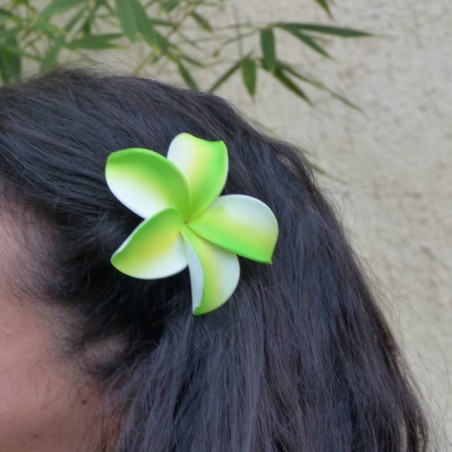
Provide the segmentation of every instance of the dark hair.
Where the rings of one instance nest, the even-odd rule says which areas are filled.
[[[3,203],[18,205],[38,219],[42,240],[31,242],[27,261],[21,262],[21,289],[65,311],[69,339],[65,351],[93,374],[108,396],[111,410],[110,435],[116,431],[113,450],[133,452],[164,451],[422,451],[427,449],[427,427],[414,390],[405,373],[395,341],[329,204],[320,193],[302,155],[286,144],[261,134],[242,119],[224,100],[212,95],[174,87],[153,80],[115,75],[100,75],[84,70],[61,69],[14,86],[0,87],[0,175],[8,189]],[[260,199],[272,208],[279,222],[280,232],[272,266],[241,259],[241,278],[237,290],[223,307],[199,318],[191,314],[190,282],[186,271],[159,281],[142,281],[120,274],[110,263],[110,256],[141,220],[118,202],[108,188],[104,176],[105,161],[110,152],[131,147],[143,147],[165,154],[171,140],[182,131],[205,139],[225,141],[229,151],[230,167],[225,193],[243,193]]]

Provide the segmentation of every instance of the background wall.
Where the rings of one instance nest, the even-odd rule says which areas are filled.
[[[337,24],[368,30],[385,36],[362,40],[334,40],[329,47],[336,60],[318,65],[322,69],[314,74],[360,105],[364,113],[354,112],[325,94],[311,92],[317,108],[307,107],[285,90],[266,80],[255,101],[249,100],[239,82],[226,85],[220,93],[231,100],[250,116],[270,128],[274,134],[299,144],[312,154],[314,161],[334,177],[321,177],[321,183],[334,202],[343,219],[356,250],[366,262],[370,276],[380,288],[382,303],[392,321],[431,411],[431,419],[436,423],[444,445],[439,450],[452,450],[452,440],[446,446],[445,425],[452,439],[452,394],[450,374],[452,367],[452,6],[448,0],[386,0],[367,2],[360,0],[338,0],[333,11]],[[311,0],[281,0],[275,1],[250,0],[240,7],[240,18],[256,20],[329,21]],[[277,50],[302,66],[311,55],[308,50],[302,54],[289,37]]]

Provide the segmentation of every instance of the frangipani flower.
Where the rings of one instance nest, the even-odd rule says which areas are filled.
[[[106,167],[106,180],[111,191],[124,205],[144,219],[112,256],[111,263],[120,271],[135,278],[156,279],[174,275],[189,266],[192,296],[192,308],[195,315],[207,313],[219,307],[232,295],[239,281],[240,269],[237,255],[270,264],[278,233],[277,221],[271,210],[261,201],[245,195],[233,195],[219,196],[225,186],[228,170],[228,157],[226,147],[222,141],[213,142],[200,139],[185,132],[176,136],[172,141],[166,158],[158,153],[146,149],[134,148],[114,152],[108,157]]]

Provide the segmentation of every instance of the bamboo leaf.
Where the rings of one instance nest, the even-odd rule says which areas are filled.
[[[97,50],[108,49],[118,47],[117,44],[110,42],[123,36],[121,33],[116,33],[114,34],[104,34],[85,36],[81,38],[65,44],[67,48],[74,49],[82,49]]]
[[[0,8],[0,23],[3,23],[10,19],[14,17],[14,15],[9,11],[3,8]]]
[[[162,6],[161,6],[163,10],[167,12],[171,12],[178,4],[179,0],[167,0],[163,2]]]
[[[287,72],[300,80],[313,86],[320,90],[328,92],[332,96],[346,105],[358,111],[363,112],[363,111],[359,106],[355,104],[345,97],[339,94],[330,88],[325,85],[320,81],[301,73],[288,64],[280,61],[278,61],[278,66],[283,70]]]
[[[264,62],[266,67],[269,71],[273,73],[275,69],[276,65],[276,55],[274,33],[271,28],[267,28],[260,31],[260,40],[263,57]]]
[[[242,61],[240,59],[239,61],[233,64],[223,75],[219,77],[209,89],[208,91],[210,92],[214,92],[225,82],[236,72],[238,71],[238,70],[241,66]]]
[[[116,12],[120,22],[122,30],[129,40],[129,41],[134,42],[136,41],[136,37],[137,27],[135,16],[135,10],[131,2],[127,0],[115,0],[116,8]]]
[[[31,59],[36,60],[39,58],[34,55],[22,50],[18,47],[16,47],[9,45],[5,45],[4,43],[0,45],[0,49],[2,50],[6,50],[11,53],[17,55],[21,57],[25,57]]]
[[[197,60],[185,54],[181,54],[179,57],[180,59],[185,61],[189,63],[194,66],[199,67],[204,67],[204,64]]]
[[[330,56],[324,48],[319,45],[315,38],[309,35],[302,32],[296,24],[283,23],[279,23],[274,25],[275,26],[286,31],[291,34],[312,49],[323,56],[330,58]]]
[[[4,83],[8,83],[20,80],[21,76],[21,63],[22,63],[20,54],[7,48],[0,48],[0,72]],[[10,37],[6,44],[13,49],[18,49],[18,45],[16,37]]]
[[[343,96],[329,89],[328,88],[328,92],[335,98],[353,109],[362,113],[364,112],[364,110],[356,104],[350,101],[350,100]]]
[[[289,64],[279,60],[278,59],[277,64],[280,69],[286,72],[304,82],[309,84],[321,90],[325,90],[326,88],[324,84],[318,80],[304,74],[298,71]]]
[[[278,25],[284,25],[293,29],[297,30],[301,30],[323,34],[332,35],[347,38],[372,37],[372,34],[364,31],[350,28],[333,26],[310,23],[283,23]]]
[[[38,20],[34,19],[30,21],[27,25],[31,29],[35,31],[44,33],[45,34],[56,34],[63,35],[65,34],[65,30],[54,25],[48,21],[46,20]],[[24,21],[25,24],[28,21]]]
[[[1,26],[0,27],[0,39],[4,40],[2,41],[7,41],[12,37],[18,36],[17,35],[19,28],[17,27],[10,29],[6,29]]]
[[[91,35],[92,33],[92,25],[90,20],[86,20],[84,24],[82,25],[81,30],[84,36],[85,35]]]
[[[156,18],[154,17],[148,17],[149,22],[153,25],[156,26],[174,27],[174,23],[168,20]]]
[[[41,61],[40,68],[41,71],[45,71],[52,68],[56,66],[57,62],[57,58],[59,51],[62,47],[59,45],[53,45],[48,51],[44,57]]]
[[[134,9],[136,21],[137,28],[139,32],[147,43],[153,50],[157,55],[160,55],[166,51],[169,45],[168,41],[160,34],[155,30],[154,25],[152,21],[148,16],[144,8],[138,0],[129,0]]]
[[[12,13],[9,11],[3,8],[0,8],[0,18],[5,17],[14,17],[13,13]]]
[[[193,90],[197,91],[200,89],[199,88],[196,82],[188,70],[182,63],[179,59],[176,63],[177,63],[178,70],[184,81],[187,85],[189,87]]]
[[[82,17],[84,14],[84,9],[82,8],[76,12],[67,22],[64,27],[64,29],[66,32],[70,32],[77,23]]]
[[[329,0],[315,0],[317,4],[319,4],[326,13],[331,17],[331,13],[329,5]]]
[[[84,0],[54,0],[50,5],[45,8],[36,16],[35,21],[45,20],[52,16],[66,11],[80,5],[84,3]]]
[[[131,4],[134,10],[136,21],[137,28],[139,32],[148,44],[153,48],[157,45],[156,41],[155,34],[152,23],[149,20],[149,18],[145,10],[138,0],[130,0],[130,4]]]
[[[256,86],[257,72],[256,68],[256,64],[255,60],[249,57],[245,57],[241,62],[241,66],[242,78],[246,88],[248,92],[251,96],[255,96]]]
[[[190,15],[197,23],[200,27],[206,31],[211,32],[212,32],[212,28],[209,22],[204,17],[197,13],[198,12],[193,11]]]
[[[282,68],[277,68],[274,73],[275,78],[284,86],[312,106],[313,105],[311,101],[304,91],[289,78],[284,72]]]

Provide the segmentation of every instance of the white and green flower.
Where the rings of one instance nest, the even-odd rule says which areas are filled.
[[[112,256],[111,261],[115,268],[132,277],[146,279],[158,279],[178,273],[188,266],[190,271],[193,311],[195,315],[207,313],[221,306],[233,293],[238,283],[240,271],[237,255],[270,264],[278,233],[277,221],[271,210],[261,201],[245,195],[233,195],[219,196],[225,186],[228,170],[228,157],[226,147],[222,141],[206,141],[185,133],[176,136],[170,144],[167,158],[153,151],[137,148],[121,150],[109,155],[106,166],[106,180],[111,191],[125,206],[144,219]]]

